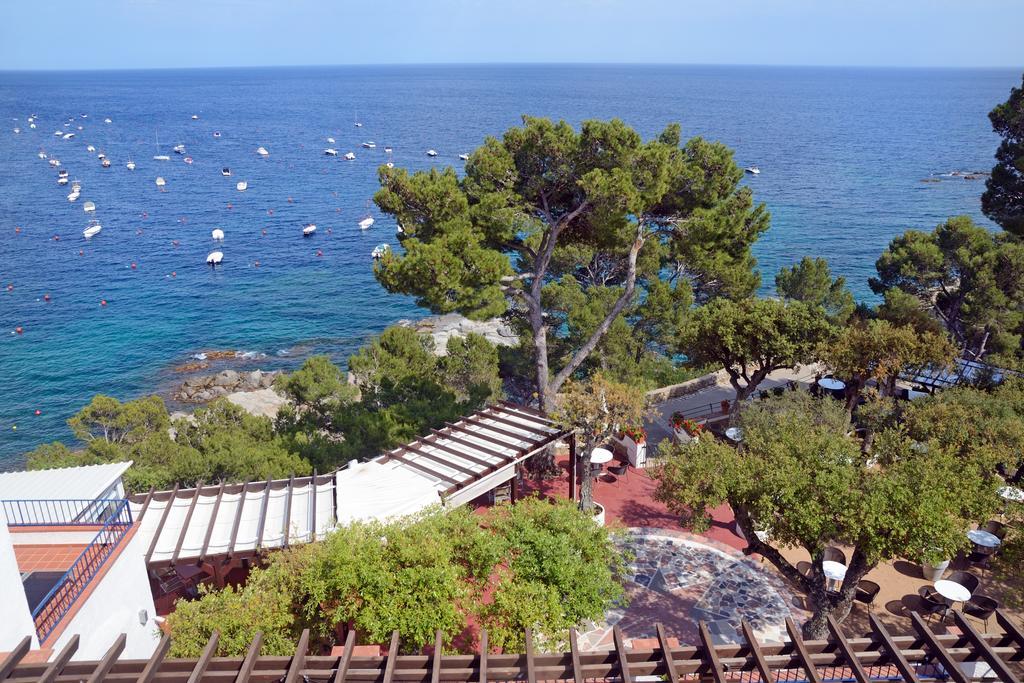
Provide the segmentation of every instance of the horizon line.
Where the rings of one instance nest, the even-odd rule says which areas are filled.
[[[909,65],[889,64],[881,65],[859,64],[824,64],[782,63],[772,64],[689,62],[638,62],[530,61],[444,62],[373,62],[317,64],[272,64],[180,66],[54,68],[25,69],[0,67],[0,73],[63,73],[168,71],[198,71],[224,69],[278,69],[333,68],[412,67],[479,67],[512,66],[641,67],[728,67],[761,68],[826,69],[923,70],[1024,70],[1024,65]]]

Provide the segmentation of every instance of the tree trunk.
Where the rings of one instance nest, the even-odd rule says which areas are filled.
[[[584,512],[591,513],[594,507],[593,492],[593,480],[590,470],[590,456],[592,449],[590,444],[585,444],[582,453],[578,459],[578,471],[580,479],[580,494],[579,509]]]
[[[850,613],[855,596],[858,583],[875,565],[868,565],[862,553],[855,549],[841,587],[838,593],[829,593],[826,589],[826,578],[821,570],[821,555],[812,560],[814,585],[809,595],[813,608],[811,617],[803,624],[803,636],[808,639],[825,639],[828,634],[827,618],[831,615],[840,624]]]

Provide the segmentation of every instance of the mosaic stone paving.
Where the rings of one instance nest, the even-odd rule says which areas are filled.
[[[612,646],[612,626],[619,625],[628,639],[656,637],[655,623],[663,623],[668,634],[685,643],[694,644],[699,642],[697,623],[704,620],[716,642],[737,642],[741,641],[740,620],[747,619],[759,639],[765,642],[785,641],[785,618],[791,616],[798,621],[805,615],[794,603],[794,596],[777,575],[758,561],[744,556],[735,550],[700,537],[663,529],[631,528],[622,537],[619,545],[633,557],[628,569],[631,577],[626,586],[630,601],[626,608],[609,610],[602,624],[588,624],[586,632],[580,635],[580,647],[588,649],[605,649]]]

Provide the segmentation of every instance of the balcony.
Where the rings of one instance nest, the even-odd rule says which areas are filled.
[[[99,499],[95,500],[0,500],[0,507],[15,538],[14,550],[23,576],[23,585],[29,602],[40,643],[44,643],[71,611],[132,528],[132,516],[127,499]]]

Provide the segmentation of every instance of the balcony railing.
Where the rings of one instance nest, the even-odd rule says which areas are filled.
[[[100,526],[96,535],[33,611],[33,616],[39,640],[42,644],[69,612],[132,527],[132,516],[128,499],[102,499],[98,500],[14,500],[0,501],[9,526],[19,527],[50,526]]]
[[[118,513],[118,508],[123,499],[62,499],[56,500],[26,499],[0,500],[0,507],[10,527],[89,525],[102,525]]]

